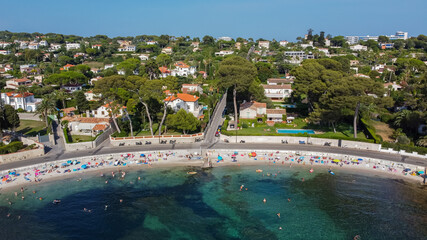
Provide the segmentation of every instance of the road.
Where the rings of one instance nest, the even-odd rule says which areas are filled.
[[[224,111],[226,105],[227,95],[227,91],[223,96],[221,100],[217,105],[213,113],[210,124],[209,123],[208,129],[205,136],[204,137],[203,146],[207,146],[215,142],[217,139],[215,136],[215,134],[219,125],[222,124],[222,114]]]
[[[427,166],[427,159],[403,156],[396,154],[392,154],[374,151],[354,149],[344,148],[307,145],[277,144],[247,143],[243,144],[227,143],[214,143],[206,147],[206,149],[215,150],[225,149],[230,150],[283,150],[321,152],[336,154],[353,155],[358,157],[383,159],[397,162],[417,165],[422,166]],[[202,149],[202,144],[198,143],[193,143],[191,144],[179,144],[173,145],[169,144],[163,145],[133,146],[111,147],[106,144],[101,146],[96,149],[78,151],[53,154],[49,154],[42,157],[16,162],[9,163],[0,165],[0,171],[10,169],[21,167],[28,165],[37,164],[58,160],[66,159],[70,159],[87,156],[120,153],[125,153],[141,151],[175,150],[182,149],[194,150],[194,152],[200,152]]]

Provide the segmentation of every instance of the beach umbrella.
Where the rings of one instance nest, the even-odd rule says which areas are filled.
[[[359,158],[356,160],[363,161],[363,159],[361,158]]]
[[[258,155],[254,152],[252,152],[251,155],[252,157],[256,157]]]
[[[222,156],[218,156],[218,160],[222,160],[224,158]]]
[[[62,163],[62,166],[67,166],[67,163]]]
[[[419,174],[424,174],[424,171],[418,171]]]
[[[335,159],[332,161],[336,163],[341,162],[339,161],[341,160]]]
[[[232,157],[236,157],[235,153],[234,155],[233,153]]]
[[[86,169],[87,167],[87,165],[82,165],[81,168]]]
[[[353,160],[352,161],[352,162],[356,162],[356,163],[360,160],[355,159]]]
[[[145,154],[140,154],[140,157],[145,157]]]

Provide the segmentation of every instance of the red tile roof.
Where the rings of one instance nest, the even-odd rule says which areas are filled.
[[[267,109],[266,112],[268,114],[281,114],[286,115],[286,109]]]
[[[262,87],[265,89],[292,89],[291,86],[291,84],[275,85],[270,85],[262,84]]]
[[[166,68],[168,67],[159,67],[160,72],[163,73],[169,73],[172,72],[168,69]]]
[[[174,64],[176,67],[185,68],[189,68],[189,66],[182,62],[178,62]]]
[[[107,125],[105,124],[96,124],[93,128],[92,130],[97,131],[101,131],[102,129],[102,131],[106,129],[107,127]]]
[[[173,101],[177,99],[181,99],[182,101],[189,102],[195,102],[200,98],[198,97],[197,96],[183,93],[179,93],[175,96],[170,96],[163,100],[166,101]]]

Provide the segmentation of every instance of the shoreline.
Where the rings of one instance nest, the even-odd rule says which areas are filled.
[[[408,164],[400,163],[384,160],[365,158],[356,162],[356,159],[362,159],[354,156],[324,153],[293,151],[284,151],[262,150],[253,151],[243,150],[210,150],[206,152],[204,156],[190,150],[162,151],[151,151],[102,155],[104,156],[88,156],[75,159],[63,160],[41,164],[33,165],[11,170],[0,172],[0,190],[6,192],[12,189],[26,186],[42,184],[65,179],[78,177],[81,173],[86,176],[94,174],[98,171],[101,173],[105,173],[109,171],[117,172],[120,170],[132,171],[140,169],[149,169],[155,167],[196,167],[201,168],[204,164],[204,158],[208,158],[212,163],[212,167],[231,166],[282,166],[288,168],[291,166],[300,166],[316,168],[332,168],[333,171],[340,169],[344,169],[351,172],[356,172],[375,173],[378,175],[390,178],[396,178],[416,182],[422,185],[423,179],[420,175],[414,176],[408,173],[403,175],[402,171],[406,168],[411,169],[412,173],[419,171],[424,171],[423,167]],[[8,173],[13,171],[20,176],[15,176]],[[337,163],[332,163],[336,159],[341,160]],[[4,181],[5,176],[8,176],[8,180]],[[236,162],[232,161],[234,155]],[[256,156],[252,156],[254,152]]]

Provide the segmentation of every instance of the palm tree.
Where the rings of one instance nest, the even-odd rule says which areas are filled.
[[[60,90],[56,90],[54,94],[55,95],[55,99],[61,101],[63,109],[64,108],[66,108],[65,100],[69,99],[67,98],[69,97],[67,92],[66,92],[62,89]]]
[[[44,96],[42,100],[37,106],[35,115],[40,115],[45,121],[47,129],[49,124],[48,121],[48,117],[49,113],[53,113],[56,109],[56,106],[54,98],[50,95],[46,95],[48,96]]]

